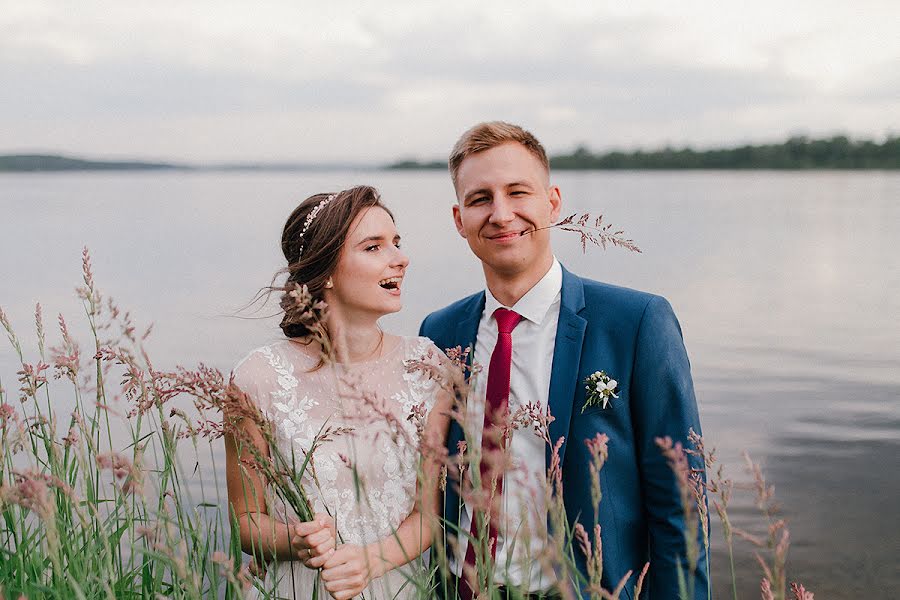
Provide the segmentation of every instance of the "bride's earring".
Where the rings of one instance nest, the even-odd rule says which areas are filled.
[[[328,289],[330,289],[334,287],[333,281],[330,277],[326,282],[325,284],[325,288]]]

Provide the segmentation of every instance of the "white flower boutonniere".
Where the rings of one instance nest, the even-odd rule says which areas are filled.
[[[581,412],[590,406],[601,406],[604,410],[611,404],[610,398],[618,398],[618,382],[610,377],[603,371],[597,371],[584,380],[586,391],[586,399]]]

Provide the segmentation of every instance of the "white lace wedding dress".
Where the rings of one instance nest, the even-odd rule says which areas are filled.
[[[351,432],[338,434],[318,448],[302,480],[315,512],[329,512],[335,519],[342,542],[363,545],[389,538],[414,507],[418,461],[416,421],[408,419],[415,409],[427,415],[440,388],[435,381],[418,372],[408,373],[403,364],[407,360],[441,356],[432,342],[425,337],[402,338],[380,358],[346,368],[338,365],[313,370],[318,361],[307,355],[301,345],[288,339],[254,350],[234,368],[235,383],[256,402],[276,427],[277,443],[282,453],[290,459],[292,450],[299,465],[322,427],[352,428]],[[264,585],[271,597],[308,600],[313,590],[317,584],[321,600],[330,598],[314,571],[297,560],[269,564]],[[415,598],[407,576],[424,567],[420,559],[373,580],[364,592],[367,600]],[[296,520],[296,514],[268,494],[268,512],[280,521]],[[352,469],[353,464],[359,477],[359,499]]]

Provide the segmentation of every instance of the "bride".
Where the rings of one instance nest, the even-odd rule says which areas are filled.
[[[366,599],[415,598],[416,588],[409,579],[424,575],[424,566],[407,565],[430,546],[437,513],[437,459],[423,459],[416,444],[441,448],[449,421],[449,399],[434,380],[404,367],[407,360],[436,360],[440,354],[428,338],[396,336],[379,329],[378,318],[401,309],[401,285],[409,262],[400,245],[393,217],[373,187],[360,186],[337,193],[312,195],[293,211],[284,227],[281,243],[288,265],[288,285],[305,284],[314,298],[326,301],[325,340],[317,342],[310,330],[287,308],[281,327],[287,339],[251,351],[233,370],[234,383],[250,397],[273,424],[279,451],[302,462],[318,433],[328,426],[334,433],[314,451],[302,482],[316,519],[302,524],[290,508],[277,501],[257,473],[241,464],[246,455],[232,436],[225,439],[229,504],[238,525],[242,549],[267,565],[263,597],[306,599],[327,594],[341,600],[364,594]],[[269,451],[258,430],[248,432],[261,452]],[[291,304],[287,292],[281,305]],[[417,472],[425,473],[417,485]]]

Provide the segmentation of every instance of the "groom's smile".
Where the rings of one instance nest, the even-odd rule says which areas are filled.
[[[492,235],[487,236],[490,240],[501,243],[513,242],[521,238],[525,230],[514,230],[516,231],[503,232]]]

